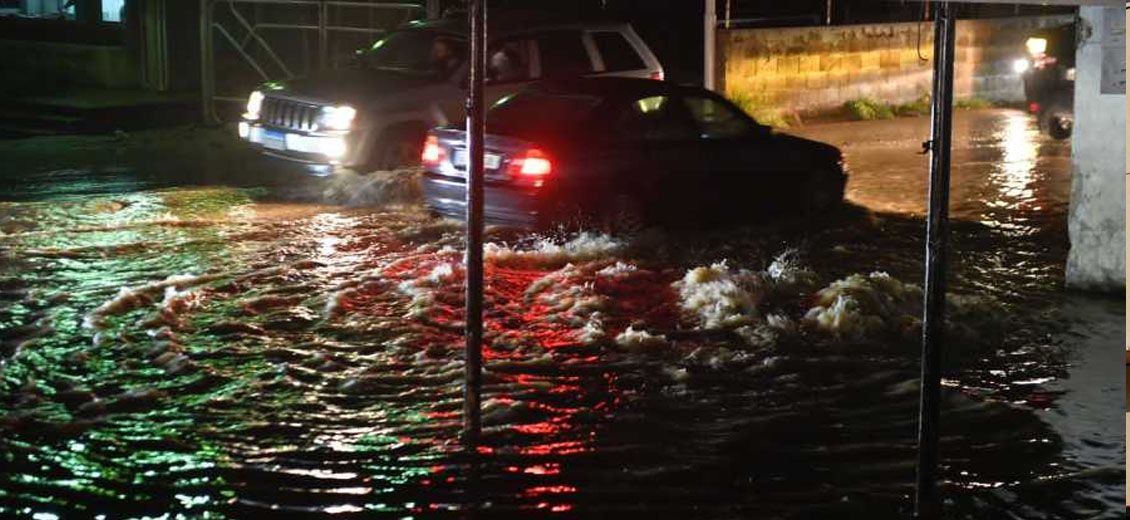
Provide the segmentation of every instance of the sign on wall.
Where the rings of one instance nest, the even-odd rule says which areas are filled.
[[[1103,12],[1102,43],[1102,62],[1100,94],[1126,94],[1126,17],[1125,8],[1121,11],[1116,7],[1106,7]]]

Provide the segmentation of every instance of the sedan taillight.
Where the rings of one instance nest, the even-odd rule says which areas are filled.
[[[530,149],[524,155],[512,160],[509,167],[511,175],[518,175],[534,177],[543,177],[552,173],[553,167],[552,161],[540,150],[536,149]]]
[[[424,146],[421,158],[424,165],[429,166],[439,165],[445,158],[446,154],[440,145],[436,136],[428,136]]]

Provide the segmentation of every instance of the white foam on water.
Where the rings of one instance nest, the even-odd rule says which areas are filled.
[[[531,283],[524,292],[525,302],[544,305],[548,312],[545,318],[547,322],[561,324],[573,329],[574,337],[581,343],[590,344],[604,339],[607,335],[604,329],[604,313],[608,310],[611,302],[609,298],[596,292],[594,283],[589,278],[593,277],[594,266],[590,264],[580,267],[570,263],[559,269],[549,273]]]
[[[638,267],[632,264],[625,263],[621,261],[617,261],[616,263],[597,271],[596,274],[598,276],[617,279],[625,277],[638,271]]]
[[[179,292],[175,286],[165,286],[164,297],[161,303],[162,310],[167,313],[174,316],[181,314],[195,307],[199,303],[200,295],[197,291],[187,289]]]
[[[763,284],[757,273],[745,270],[732,270],[724,260],[707,267],[699,267],[689,270],[683,278],[675,283],[674,287],[679,291],[681,308],[698,318],[701,327],[708,329],[737,327],[750,324],[757,318],[758,311],[757,306],[763,294]]]
[[[794,249],[789,249],[777,256],[764,272],[766,281],[777,291],[810,291],[816,289],[818,282],[818,275],[800,260],[798,251]]]
[[[602,313],[598,311],[591,314],[585,324],[578,333],[578,340],[585,344],[591,344],[603,341],[607,338],[608,334],[605,328],[604,318]]]
[[[810,309],[803,318],[807,324],[838,339],[849,341],[861,341],[893,335],[912,335],[919,325],[922,305],[922,291],[917,285],[903,283],[884,272],[875,272],[868,275],[855,274],[834,282],[817,293],[815,306]]]
[[[629,349],[641,349],[662,347],[668,344],[667,338],[663,335],[653,334],[645,330],[635,330],[631,325],[629,327],[616,336],[615,340],[616,344]]]
[[[541,240],[530,249],[515,249],[494,243],[487,243],[484,247],[485,260],[499,266],[533,266],[550,267],[575,262],[582,262],[613,257],[623,252],[627,246],[624,242],[608,235],[588,232],[581,232],[573,238],[564,242],[560,242],[547,238]]]
[[[462,277],[462,266],[458,264],[449,262],[444,262],[436,265],[426,274],[415,278],[409,278],[402,281],[396,286],[399,292],[409,297],[408,310],[403,317],[418,319],[426,317],[436,304],[436,292],[446,287],[457,291],[457,286]]]
[[[103,320],[106,316],[123,314],[140,306],[150,304],[154,293],[170,288],[174,290],[178,287],[190,287],[212,280],[215,276],[202,276],[190,274],[172,275],[161,281],[153,282],[137,287],[122,287],[115,296],[94,309],[84,317],[82,327],[89,329],[99,329],[104,327]]]

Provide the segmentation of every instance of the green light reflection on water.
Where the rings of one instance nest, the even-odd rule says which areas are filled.
[[[240,468],[250,446],[258,456],[281,456],[313,448],[325,448],[324,438],[334,438],[332,449],[376,454],[377,464],[360,457],[356,471],[389,484],[372,488],[379,493],[395,493],[397,489],[430,474],[419,462],[440,458],[439,454],[413,453],[394,458],[382,455],[403,448],[405,441],[387,433],[334,432],[334,425],[301,440],[270,432],[233,442],[253,424],[292,419],[315,429],[323,428],[316,419],[290,411],[299,405],[320,402],[306,388],[284,387],[285,375],[278,363],[257,352],[265,345],[200,334],[185,334],[183,349],[214,373],[228,378],[202,391],[178,391],[200,380],[197,374],[171,376],[142,357],[147,342],[139,333],[138,320],[153,312],[153,304],[109,317],[98,345],[91,347],[95,331],[81,328],[84,316],[124,287],[136,287],[173,274],[223,271],[247,272],[240,263],[247,255],[246,244],[228,242],[227,235],[255,194],[243,190],[211,189],[147,193],[128,197],[120,211],[77,219],[76,214],[102,203],[62,204],[46,210],[48,226],[58,226],[62,232],[30,235],[17,241],[19,248],[61,248],[75,251],[75,256],[45,254],[24,259],[34,267],[16,271],[31,287],[45,287],[70,294],[70,299],[49,309],[54,329],[6,369],[0,386],[10,396],[32,378],[49,398],[63,378],[104,398],[116,392],[154,388],[169,391],[151,411],[116,414],[73,439],[54,443],[9,438],[0,440],[0,452],[11,462],[18,452],[25,460],[42,466],[42,473],[9,476],[35,485],[42,493],[21,493],[16,502],[56,505],[86,512],[88,506],[49,494],[51,489],[73,490],[67,496],[99,497],[102,503],[167,500],[170,511],[164,518],[219,518],[221,504],[240,495],[224,478],[207,473],[218,468]],[[234,317],[247,324],[257,318],[245,316],[236,298],[207,299],[187,317],[194,330]],[[388,407],[373,415],[374,421],[401,424],[428,424],[428,403],[369,403]],[[60,425],[76,418],[69,409],[51,399],[17,410]],[[176,226],[151,223],[160,220],[216,220],[204,226]],[[232,409],[208,410],[209,403],[226,397],[237,403]],[[92,231],[66,231],[72,223],[107,229]],[[379,502],[364,509],[376,511],[403,511]],[[73,365],[67,360],[80,352],[90,357]],[[210,414],[208,424],[198,422],[203,409]],[[21,308],[18,316],[30,316],[32,308]],[[0,409],[5,414],[16,411],[4,403]],[[140,487],[144,492],[122,492]],[[192,509],[188,516],[178,511]]]

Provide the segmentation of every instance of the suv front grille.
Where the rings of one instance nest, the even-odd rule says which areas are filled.
[[[321,110],[320,106],[302,103],[284,99],[266,97],[263,101],[261,117],[264,122],[274,126],[301,131],[314,131],[318,116]]]

